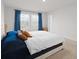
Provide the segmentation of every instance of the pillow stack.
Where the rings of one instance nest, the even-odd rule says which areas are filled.
[[[22,31],[18,31],[18,35],[20,39],[24,41],[28,39],[28,37],[32,37],[28,32],[24,31],[20,30]]]
[[[21,31],[24,35],[28,37],[33,37],[28,33],[30,32],[22,31],[21,29]]]

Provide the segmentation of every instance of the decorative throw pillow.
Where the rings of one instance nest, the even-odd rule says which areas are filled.
[[[18,31],[18,37],[22,40],[24,41],[27,40],[28,37],[25,35],[20,31]]]
[[[21,30],[21,31],[24,35],[28,37],[32,37],[28,32],[24,31]]]
[[[17,32],[15,31],[11,31],[7,32],[6,36],[3,38],[4,42],[5,43],[15,41],[17,37]]]
[[[27,40],[28,36],[27,38],[26,36],[22,34],[23,35],[19,35],[19,38],[24,41]]]

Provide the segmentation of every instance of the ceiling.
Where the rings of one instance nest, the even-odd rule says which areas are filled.
[[[11,7],[25,10],[34,11],[41,11],[39,12],[43,11],[46,12],[55,10],[59,8],[61,8],[65,6],[71,5],[72,4],[76,4],[76,0],[46,0],[46,2],[44,2],[41,0],[4,0],[5,5]]]

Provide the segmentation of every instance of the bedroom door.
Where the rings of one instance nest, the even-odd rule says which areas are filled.
[[[53,26],[54,22],[53,19],[53,15],[48,15],[48,30],[49,32],[53,32]]]

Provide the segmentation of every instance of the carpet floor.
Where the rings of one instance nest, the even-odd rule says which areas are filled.
[[[77,59],[77,47],[76,42],[68,39],[64,42],[64,49],[52,55],[51,55],[45,59]]]

